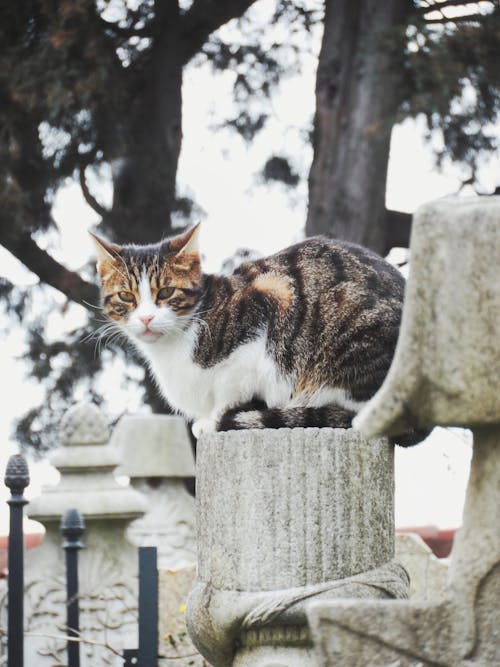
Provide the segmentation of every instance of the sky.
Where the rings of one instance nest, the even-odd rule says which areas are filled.
[[[284,81],[271,102],[271,119],[265,129],[250,146],[229,130],[218,127],[231,110],[234,73],[213,74],[207,67],[187,68],[183,89],[183,119],[184,137],[178,172],[181,193],[193,194],[202,211],[201,243],[206,271],[218,271],[222,261],[240,247],[253,248],[265,256],[303,238],[307,201],[307,175],[312,157],[311,148],[304,141],[303,129],[311,119],[314,109],[315,48],[304,61],[301,73]],[[452,528],[460,525],[471,452],[471,433],[462,430],[438,428],[423,445],[408,449],[396,448],[396,526],[436,525],[442,528]],[[425,129],[423,120],[407,120],[393,129],[388,177],[387,204],[390,209],[413,212],[424,202],[458,192],[461,172],[449,164],[441,174],[435,166],[430,148],[424,139]],[[94,252],[86,230],[95,226],[99,219],[84,201],[78,184],[68,181],[55,197],[53,213],[59,230],[47,240],[40,239],[40,243],[48,243],[52,254],[70,269],[79,270]],[[0,469],[4,469],[7,457],[18,448],[11,438],[12,421],[42,400],[42,389],[26,379],[25,366],[17,359],[23,355],[22,330],[13,326],[7,334],[0,351],[0,365],[4,377],[9,377],[8,392],[3,396],[0,424]],[[304,178],[292,194],[280,184],[264,185],[256,175],[271,153],[282,153],[293,157],[293,166]],[[84,311],[74,304],[66,309],[63,296],[53,292],[54,304],[47,326],[55,335],[84,321]],[[4,276],[18,284],[35,284],[38,280],[0,247],[0,265]],[[31,463],[32,483],[27,492],[28,497],[38,496],[43,485],[57,483],[58,473],[46,462]],[[112,198],[106,169],[90,179],[90,186],[104,204],[109,205]],[[121,390],[108,394],[113,405],[133,411],[140,409],[136,398]],[[499,175],[491,162],[483,167],[482,181],[486,189],[493,190]],[[0,485],[0,535],[7,531],[6,489]],[[122,368],[117,363],[105,379],[110,387],[119,387]],[[461,194],[473,194],[465,189]]]

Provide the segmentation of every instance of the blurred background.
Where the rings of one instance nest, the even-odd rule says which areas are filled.
[[[446,195],[487,196],[499,190],[500,2],[461,2],[457,0],[303,0],[6,0],[0,8],[0,281],[2,391],[0,429],[0,468],[12,452],[22,450],[33,461],[31,495],[58,476],[46,461],[46,453],[58,444],[57,431],[63,412],[76,400],[89,398],[102,406],[112,424],[126,413],[141,411],[168,412],[140,359],[119,341],[100,339],[95,334],[103,323],[88,228],[119,242],[154,242],[200,221],[206,271],[230,270],[242,257],[268,254],[310,235],[322,234],[354,241],[375,249],[405,270],[413,211],[423,202]],[[459,526],[470,455],[470,434],[460,429],[436,429],[427,442],[412,450],[397,450],[397,526]],[[6,512],[0,509],[0,534],[6,531]]]

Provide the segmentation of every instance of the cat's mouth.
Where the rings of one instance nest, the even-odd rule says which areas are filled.
[[[157,341],[161,336],[163,334],[156,332],[152,331],[152,330],[148,328],[138,334],[138,338],[142,341],[144,342],[153,343]]]

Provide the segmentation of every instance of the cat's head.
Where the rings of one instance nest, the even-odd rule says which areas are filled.
[[[117,245],[91,234],[96,244],[98,257],[97,268],[101,278],[102,302],[105,314],[112,320],[131,338],[144,343],[155,343],[167,334],[185,329],[199,301],[202,291],[202,275],[198,245],[199,225],[185,233],[153,245]]]

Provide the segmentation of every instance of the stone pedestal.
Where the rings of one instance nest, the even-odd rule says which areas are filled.
[[[417,426],[450,425],[470,427],[473,432],[473,453],[462,526],[455,538],[444,599],[437,601],[343,601],[311,604],[309,613],[319,664],[328,667],[471,667],[500,666],[500,525],[497,511],[500,494],[500,297],[498,274],[500,254],[500,196],[467,200],[441,200],[423,207],[415,217],[411,243],[410,268],[400,337],[392,366],[380,390],[353,422],[367,437],[397,433],[407,421]]]
[[[196,563],[195,512],[194,498],[186,490],[185,481],[194,479],[195,472],[193,455],[185,421],[181,417],[151,414],[125,416],[118,423],[113,432],[112,444],[120,451],[122,463],[117,473],[129,476],[131,486],[147,498],[148,508],[144,516],[134,521],[128,529],[128,538],[137,546],[157,546],[159,568],[179,569]]]
[[[41,546],[27,552],[25,560],[26,664],[32,667],[49,667],[55,664],[66,664],[66,646],[63,637],[66,617],[64,556],[60,531],[61,515],[68,509],[77,508],[84,514],[86,528],[83,540],[85,548],[79,554],[81,653],[81,667],[113,666],[122,667],[123,661],[117,653],[124,648],[137,648],[137,548],[126,539],[125,533],[130,522],[143,514],[147,506],[145,499],[137,491],[116,482],[113,473],[119,462],[118,452],[109,445],[110,430],[96,405],[84,403],[70,409],[61,423],[61,447],[52,454],[51,461],[62,475],[58,486],[43,488],[41,496],[28,505],[28,515],[43,524],[47,532]]]
[[[407,593],[407,574],[394,560],[393,473],[393,450],[386,439],[368,441],[352,430],[334,429],[282,429],[229,432],[205,436],[198,444],[197,479],[198,556],[198,578],[188,600],[187,619],[190,635],[203,656],[215,667],[267,667],[271,665],[306,667],[316,665],[305,613],[306,606],[312,598],[356,597],[361,598],[404,597]]]

